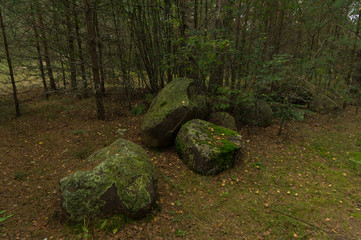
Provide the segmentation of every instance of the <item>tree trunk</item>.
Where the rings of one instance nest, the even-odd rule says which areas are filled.
[[[84,4],[84,8],[86,20],[86,24],[88,36],[89,51],[91,58],[93,78],[95,90],[95,95],[97,110],[97,117],[100,121],[105,119],[105,114],[103,102],[103,97],[100,80],[98,61],[96,41],[95,28],[93,18],[95,10],[96,12],[95,6],[95,2],[93,7],[90,3],[91,0],[83,0]]]
[[[350,65],[345,81],[346,79],[346,84],[349,85],[351,84],[351,79],[354,68],[357,45],[357,36],[359,36],[361,21],[361,11],[360,9],[359,14],[357,21],[356,30],[355,36],[356,35],[354,42],[353,47],[351,51]]]
[[[198,0],[194,0],[194,29],[197,30],[198,28]]]
[[[39,69],[41,76],[45,94],[46,99],[49,99],[48,86],[47,86],[43,63],[41,49],[39,41],[39,36],[37,28],[36,20],[33,9],[32,1],[30,1],[30,8],[33,26],[34,35],[35,39],[35,45],[39,63]]]
[[[98,49],[99,55],[98,57],[99,65],[101,90],[102,94],[105,95],[105,73],[103,59],[103,48],[101,40],[101,35],[99,27],[98,18],[96,11],[94,14],[95,36],[96,35]]]
[[[77,92],[78,88],[77,86],[76,71],[75,54],[74,43],[73,26],[72,26],[70,13],[71,11],[68,0],[64,1],[63,1],[65,9],[65,19],[67,32],[68,48],[69,58],[70,74],[71,90],[75,93]]]
[[[168,23],[166,27],[165,34],[166,38],[166,42],[167,54],[172,54],[172,25]],[[166,19],[170,21],[172,17],[171,14],[171,4],[170,0],[165,0],[165,9]],[[169,67],[167,70],[167,83],[169,83],[171,82],[173,78],[172,73],[172,69]],[[168,57],[167,59],[167,63],[170,67],[172,63],[170,59]]]
[[[0,9],[0,22],[3,38],[4,46],[6,54],[7,64],[8,62],[9,73],[13,90],[13,96],[16,114],[17,117],[21,115],[20,112],[19,104],[17,96],[17,90],[13,72],[12,64],[9,51],[6,33],[5,30],[5,28],[3,20],[1,8]]]
[[[210,77],[209,84],[210,90],[215,92],[216,94],[216,89],[219,87],[223,86],[224,68],[224,53],[220,52],[220,56],[216,57],[218,58]],[[217,0],[216,5],[216,20],[215,27],[219,32],[222,27],[221,11],[222,7],[222,0]],[[219,36],[215,35],[214,37],[215,39],[219,38]]]
[[[55,82],[53,75],[53,71],[51,63],[50,58],[46,36],[42,18],[42,16],[39,10],[37,8],[37,14],[39,23],[39,27],[41,32],[41,38],[44,50],[44,56],[49,79],[50,83],[50,89],[56,92],[57,90]]]
[[[80,63],[80,68],[82,80],[83,88],[83,97],[86,98],[88,97],[88,86],[85,69],[85,60],[83,55],[82,44],[82,40],[80,35],[80,31],[77,13],[77,9],[75,10],[74,11],[74,20],[75,32],[77,41],[78,51],[78,55]]]

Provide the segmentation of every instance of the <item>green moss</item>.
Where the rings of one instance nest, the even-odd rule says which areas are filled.
[[[232,136],[237,135],[239,134],[235,131],[231,130],[227,128],[212,124],[213,126],[214,131],[218,134],[222,134],[223,132],[224,136]]]
[[[125,140],[121,139],[110,146],[97,153],[93,158],[97,159],[101,158],[104,160],[92,170],[78,172],[70,176],[60,180],[61,190],[63,198],[63,207],[70,215],[70,219],[77,222],[82,221],[84,216],[91,217],[98,215],[106,203],[102,200],[102,195],[108,191],[112,186],[116,187],[118,197],[131,213],[136,213],[151,203],[152,199],[148,190],[153,181],[157,178],[154,166],[143,150],[135,144]],[[114,148],[118,148],[118,153],[114,153]]]
[[[198,164],[203,165],[193,158],[199,154],[212,162],[214,167],[207,172],[200,172],[203,174],[207,175],[216,173],[227,168],[232,167],[235,155],[239,149],[240,137],[238,133],[229,129],[219,126],[213,124],[202,120],[197,119],[188,122],[183,126],[176,140],[176,148],[180,156],[191,169],[196,169],[196,166],[192,166]],[[192,150],[188,153],[186,149],[196,147],[199,150]],[[233,136],[236,136],[233,141]]]
[[[176,137],[175,143],[176,151],[181,155],[179,156],[183,156],[183,155],[185,151],[185,147],[186,147],[184,143],[180,142],[182,141],[180,140],[177,138]]]
[[[176,79],[169,83],[165,88],[161,90],[157,96],[153,101],[144,121],[142,128],[152,127],[154,123],[159,121],[163,119],[170,113],[181,106],[187,106],[191,103],[189,102],[188,89],[191,84],[193,84],[193,80],[180,78],[181,79]]]
[[[237,145],[227,140],[223,140],[221,141],[222,145],[218,145],[217,147],[213,149],[213,154],[212,158],[215,160],[217,164],[220,168],[225,169],[230,167],[233,165],[234,155],[235,154],[237,149],[238,149]]]

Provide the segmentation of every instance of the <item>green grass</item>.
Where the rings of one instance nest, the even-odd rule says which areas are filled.
[[[355,207],[355,202],[361,203],[361,195],[358,191],[361,154],[357,140],[360,136],[352,132],[361,130],[361,122],[355,124],[358,128],[346,125],[343,130],[328,133],[324,132],[305,131],[303,135],[306,142],[295,142],[282,152],[269,152],[269,157],[257,154],[257,159],[249,160],[243,168],[234,168],[220,174],[220,178],[203,177],[190,173],[176,181],[169,181],[179,196],[182,204],[175,209],[182,210],[182,216],[177,216],[176,227],[185,231],[190,238],[199,239],[235,239],[241,235],[254,239],[258,238],[269,239],[332,239],[336,236],[345,236],[352,231],[349,219],[353,216],[361,225],[361,212]],[[190,221],[194,224],[191,230],[185,228]],[[357,163],[349,160],[354,159]]]

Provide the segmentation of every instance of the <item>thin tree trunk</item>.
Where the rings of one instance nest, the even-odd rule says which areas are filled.
[[[70,14],[70,8],[68,0],[64,1],[63,1],[65,9],[65,19],[67,31],[68,48],[69,56],[70,75],[71,89],[74,93],[76,93],[78,89],[77,85],[76,72],[75,55],[74,42],[73,27],[71,23]]]
[[[168,54],[172,54],[172,26],[168,23],[166,27],[166,34],[165,32],[166,40],[166,44],[167,52]],[[166,20],[167,18],[170,22],[172,16],[171,15],[171,4],[170,0],[165,0],[165,6]],[[172,69],[169,67],[167,70],[167,83],[169,83],[171,82],[173,78],[172,73]],[[168,57],[167,62],[167,63],[170,67],[172,63],[170,59]]]
[[[8,62],[9,73],[13,90],[13,96],[16,114],[17,117],[21,115],[20,112],[19,104],[17,96],[17,90],[13,72],[12,64],[9,51],[6,33],[5,31],[5,27],[3,21],[2,12],[0,7],[0,23],[3,37],[3,41],[6,54],[7,64]]]
[[[354,41],[353,47],[351,51],[350,65],[346,78],[346,82],[349,86],[351,83],[351,79],[354,67],[355,62],[355,58],[357,46],[357,36]],[[358,36],[360,31],[361,19],[361,11],[360,9],[359,14],[356,27],[356,34],[354,35]]]
[[[97,117],[100,121],[105,119],[105,114],[103,102],[103,95],[101,89],[98,61],[96,41],[95,28],[93,19],[94,13],[95,10],[96,12],[95,6],[91,6],[89,2],[90,0],[83,0],[84,4],[84,8],[86,20],[86,24],[88,35],[89,52],[91,57],[92,67],[93,78],[95,90],[95,95],[97,110]]]
[[[75,32],[77,41],[78,51],[78,55],[80,63],[80,68],[82,80],[83,88],[83,97],[86,98],[88,97],[88,86],[85,69],[85,60],[83,55],[82,44],[82,40],[80,35],[80,31],[77,13],[77,10],[74,10],[74,18]]]
[[[222,87],[223,86],[224,68],[224,53],[220,53],[222,54],[219,57],[219,62],[217,61],[211,74],[209,82],[209,86],[211,91],[216,91],[218,87]],[[216,20],[215,25],[216,29],[220,30],[222,26],[221,12],[222,6],[222,0],[217,0],[216,5]],[[215,34],[214,39],[219,38]]]
[[[36,20],[33,9],[32,1],[30,1],[30,7],[31,15],[33,23],[33,28],[35,40],[35,45],[38,57],[39,65],[39,69],[41,76],[45,94],[46,99],[49,99],[48,86],[47,86],[43,63],[41,49],[39,42],[39,36],[37,28]]]
[[[194,0],[194,29],[197,30],[198,28],[198,0]]]
[[[37,14],[39,23],[39,27],[41,32],[41,37],[44,49],[44,56],[49,79],[50,83],[50,89],[56,92],[57,90],[55,82],[53,75],[53,71],[51,63],[50,58],[46,36],[42,18],[42,16],[39,10],[37,8]]]
[[[204,20],[205,32],[209,31],[208,30],[208,0],[205,0],[205,10],[204,8],[205,18]]]
[[[239,68],[238,63],[238,57],[234,57],[233,62],[233,63],[231,66],[231,73],[232,75],[230,85],[231,88],[238,89],[239,86],[238,85],[239,82],[238,77]],[[236,20],[236,31],[235,48],[236,52],[239,52],[240,38],[240,16],[241,16],[240,12],[238,12]],[[239,0],[238,5],[238,11],[241,11],[242,4],[242,0]]]
[[[63,84],[65,94],[66,93],[67,85],[66,78],[66,74],[64,66],[64,62],[62,58],[61,53],[59,57],[59,58],[61,69]]]
[[[95,11],[94,16],[95,33],[96,35],[97,43],[99,55],[98,57],[99,65],[100,76],[101,84],[101,91],[104,96],[105,94],[105,73],[103,59],[103,47],[102,45],[100,32],[98,20],[97,14]]]

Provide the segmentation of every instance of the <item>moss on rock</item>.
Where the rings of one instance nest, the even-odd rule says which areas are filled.
[[[236,131],[237,129],[236,122],[235,120],[229,113],[225,112],[214,112],[212,113],[211,113],[208,119],[208,121],[214,124],[219,125],[232,130]]]
[[[172,144],[176,135],[182,124],[189,120],[200,116],[205,102],[200,101],[197,96],[197,90],[193,80],[185,78],[174,79],[174,80],[161,90],[153,101],[148,111],[142,126],[142,136],[143,142],[146,146],[155,148],[168,146]]]
[[[94,217],[98,215],[109,215],[119,213],[135,218],[143,216],[151,207],[154,204],[157,193],[157,175],[156,170],[146,152],[139,146],[129,141],[123,139],[119,139],[109,146],[96,153],[88,159],[91,161],[102,162],[93,169],[94,170],[77,172],[60,180],[60,187],[62,195],[62,208],[70,220],[77,222],[82,221],[84,217]]]
[[[231,130],[199,119],[195,119],[190,121],[183,125],[176,138],[176,149],[184,163],[192,170],[203,175],[214,175],[225,169],[232,167],[235,159],[241,147],[241,136],[236,132]]]

